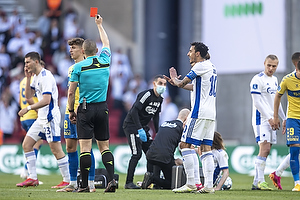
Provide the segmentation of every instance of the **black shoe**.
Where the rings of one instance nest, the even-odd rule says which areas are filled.
[[[140,187],[136,185],[132,182],[125,184],[124,188],[127,189],[142,189]]]
[[[152,183],[153,173],[149,172],[146,172],[144,176],[144,178],[142,184],[142,189],[147,189],[150,184]]]
[[[252,184],[252,186],[251,190],[261,190],[261,188],[259,188],[259,187]]]
[[[72,192],[82,193],[86,192],[90,192],[88,185],[86,188],[78,188]]]
[[[117,184],[116,186],[116,182],[113,178],[113,180],[109,182],[107,187],[106,188],[104,192],[115,192],[116,190]]]

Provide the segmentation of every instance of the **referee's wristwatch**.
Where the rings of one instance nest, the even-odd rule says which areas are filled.
[[[72,110],[68,110],[70,113],[75,111],[74,110],[73,108]]]

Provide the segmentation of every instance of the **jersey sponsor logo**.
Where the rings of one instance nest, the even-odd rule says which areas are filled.
[[[146,100],[151,94],[149,90],[148,92],[146,92],[140,100],[141,103],[143,104]]]
[[[288,95],[292,97],[300,97],[300,91],[288,91]]]
[[[154,106],[159,107],[160,106],[160,102],[150,102],[149,104],[150,106]]]
[[[154,116],[155,112],[156,114],[157,108],[154,108],[150,106],[147,106],[145,109],[145,111],[149,114],[153,114]]]
[[[276,90],[271,88],[272,87],[268,87],[267,90],[268,93],[271,94],[275,94],[276,92]]]
[[[258,89],[258,85],[257,84],[253,84],[252,88],[254,89]]]
[[[177,126],[177,124],[175,123],[171,123],[165,122],[160,126],[163,127],[176,128]]]

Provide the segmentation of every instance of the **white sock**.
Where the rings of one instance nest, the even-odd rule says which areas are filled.
[[[69,166],[68,158],[65,155],[64,157],[58,160],[57,159],[58,166],[60,170],[64,182],[70,182]]]
[[[195,185],[194,174],[194,165],[193,152],[194,151],[189,148],[185,148],[181,150],[183,158],[183,163],[187,178],[187,180],[186,184],[193,185]]]
[[[92,180],[88,180],[88,185],[90,189],[94,189],[95,188],[94,181]]]
[[[275,173],[277,176],[281,176],[285,169],[287,169],[290,165],[290,154],[288,154],[280,164],[276,170]]]
[[[36,166],[36,156],[34,151],[29,152],[25,153],[25,155],[27,163],[28,175],[29,173],[28,178],[34,179],[37,179]]]
[[[194,166],[194,178],[195,184],[199,184],[201,183],[200,179],[199,168],[199,162],[198,157],[196,151],[196,149],[193,154]]]
[[[254,162],[255,169],[255,173],[253,183],[254,186],[257,186],[258,184],[258,169],[255,163]]]
[[[69,185],[75,186],[73,187],[77,188],[77,181],[71,181],[70,180]]]
[[[208,188],[213,188],[213,181],[214,163],[212,151],[208,151],[206,152],[202,152],[201,159],[203,168],[204,178],[204,186]]]
[[[256,161],[255,159],[255,164],[257,168],[257,178],[258,182],[263,183],[261,182],[265,182],[264,176],[264,172],[266,164],[266,160],[267,158],[265,157],[257,156]]]

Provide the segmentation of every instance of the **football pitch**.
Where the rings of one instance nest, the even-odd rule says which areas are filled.
[[[90,200],[90,199],[113,200],[117,199],[124,200],[157,200],[161,199],[165,200],[186,199],[220,199],[224,200],[259,199],[299,199],[300,192],[292,192],[293,184],[293,177],[283,177],[281,180],[283,190],[277,190],[272,184],[267,175],[265,177],[270,187],[275,189],[272,191],[250,191],[253,177],[247,175],[229,174],[233,181],[233,186],[231,190],[223,191],[218,191],[214,194],[196,194],[192,193],[178,194],[173,193],[171,190],[132,190],[124,189],[124,185],[126,176],[123,174],[120,175],[119,188],[115,193],[103,193],[104,189],[97,189],[95,193],[57,193],[55,189],[51,189],[51,186],[58,184],[61,180],[61,175],[38,175],[39,180],[43,182],[43,184],[36,187],[21,188],[14,186],[18,183],[23,181],[18,175],[6,174],[0,173],[0,199],[11,200],[20,199],[24,200],[25,199],[52,199],[61,200],[68,199],[72,200],[79,199]],[[143,176],[135,176],[135,181],[142,181]]]

